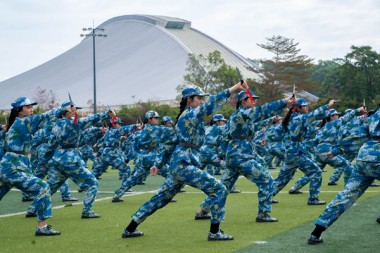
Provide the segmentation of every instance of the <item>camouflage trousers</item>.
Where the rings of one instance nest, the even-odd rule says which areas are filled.
[[[273,194],[274,196],[285,187],[288,183],[293,177],[295,173],[297,168],[301,170],[306,176],[310,180],[309,195],[308,201],[312,201],[318,199],[319,194],[322,181],[322,170],[318,166],[311,158],[304,154],[295,154],[291,153],[285,155],[285,159],[282,167],[278,176],[274,181],[274,189]]]
[[[52,216],[52,208],[50,194],[50,190],[49,186],[46,182],[32,174],[30,166],[30,161],[28,157],[23,155],[19,155],[11,152],[7,152],[2,159],[0,163],[0,200],[7,194],[12,187],[16,187],[18,189],[31,195],[34,199],[33,204],[35,207],[35,212],[37,216],[38,221],[43,221]]]
[[[327,205],[324,211],[316,221],[315,224],[322,226],[326,228],[330,227],[340,216],[342,214],[354,204],[356,200],[362,196],[362,195],[373,182],[376,179],[380,180],[380,163],[367,162],[361,161],[357,161],[350,178],[342,191],[336,195],[334,199]]]
[[[94,175],[84,166],[84,161],[78,156],[75,160],[78,162],[72,163],[66,161],[54,159],[49,161],[48,179],[48,183],[50,187],[52,196],[67,180],[69,178],[81,188],[85,191],[82,213],[86,213],[91,212],[96,198],[98,186],[98,182]],[[28,208],[28,212],[34,212],[35,208],[34,203]]]
[[[264,167],[261,163],[257,162],[253,157],[245,157],[241,156],[237,153],[229,152],[227,155],[227,167],[222,177],[222,182],[227,188],[228,192],[231,190],[239,176],[242,175],[252,182],[256,184],[258,188],[258,213],[262,213],[265,212],[270,213],[272,208],[273,179],[268,171]]]
[[[189,185],[202,191],[207,195],[207,201],[210,208],[211,215],[212,217],[210,221],[213,224],[221,223],[224,219],[225,213],[225,204],[227,193],[225,186],[215,178],[206,172],[200,169],[192,163],[184,150],[180,150],[174,153],[170,165],[170,172],[163,183],[160,187],[157,192],[152,198],[142,205],[132,217],[133,220],[138,223],[142,223],[145,219],[159,209],[167,205],[173,197],[177,194],[184,184]]]
[[[107,149],[104,149],[103,153],[100,157],[94,164],[92,172],[97,179],[99,177],[107,170],[108,166],[111,166],[119,171],[119,178],[120,178],[122,182],[120,187],[123,187],[126,183],[130,176],[131,172],[131,170],[127,162],[126,163],[126,158],[125,154],[121,151],[117,149],[105,148]]]
[[[327,164],[333,167],[334,169],[333,173],[332,174],[329,179],[329,183],[330,182],[334,183],[338,181],[341,175],[344,174],[344,182],[346,183],[348,180],[352,172],[352,167],[349,161],[348,161],[343,157],[339,155],[338,155],[334,157],[330,157],[326,156],[326,153],[320,153],[316,154],[316,160],[322,164]]]
[[[325,167],[326,163],[335,168],[328,181],[334,183],[338,181],[342,174],[344,174],[344,184],[346,184],[352,172],[353,166],[344,158],[340,156],[336,156],[332,158],[325,156],[327,155],[318,154],[316,157],[318,166],[321,168]],[[292,187],[293,190],[298,190],[310,182],[310,179],[305,175],[304,175],[297,180]]]

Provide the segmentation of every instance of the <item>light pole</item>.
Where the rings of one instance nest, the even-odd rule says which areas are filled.
[[[104,29],[102,28],[83,28],[83,31],[89,31],[89,33],[87,34],[80,34],[81,37],[88,37],[92,36],[93,40],[93,75],[94,101],[94,115],[96,112],[96,107],[97,109],[96,100],[96,56],[95,37],[107,37],[107,35],[105,34],[95,33],[98,31],[104,32]]]

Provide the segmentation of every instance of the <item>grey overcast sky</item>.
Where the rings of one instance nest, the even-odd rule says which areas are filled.
[[[278,35],[293,39],[298,42],[301,53],[317,60],[330,60],[334,58],[343,57],[350,51],[351,45],[360,46],[366,45],[371,46],[373,50],[380,52],[380,0],[215,0],[59,0],[1,0],[0,5],[0,21],[1,25],[0,46],[0,82],[37,66],[63,53],[81,42],[80,34],[83,27],[97,26],[111,18],[122,15],[139,14],[162,15],[180,18],[191,21],[193,27],[213,37],[235,51],[246,57],[255,59],[272,57],[267,52],[255,44],[266,44],[266,38]]]

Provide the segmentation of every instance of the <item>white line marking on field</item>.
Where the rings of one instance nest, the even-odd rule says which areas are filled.
[[[52,209],[59,209],[75,205],[81,205],[84,203],[80,201],[77,202],[71,202],[66,204],[53,207]],[[128,194],[123,196],[123,197],[127,197],[149,193],[154,193],[158,190],[152,190],[154,191],[140,192],[131,192]],[[12,213],[8,214],[0,215],[0,218],[7,217],[9,217],[19,215],[24,215],[27,213],[25,212],[19,212],[17,213]],[[107,200],[112,199],[112,197],[106,197],[104,198],[100,198],[95,200],[95,202]],[[111,193],[115,193],[113,192],[108,192]],[[16,190],[18,190],[17,188]]]
[[[157,192],[157,190],[150,190],[152,191],[140,192],[129,192],[122,197],[129,197],[137,195],[148,194]],[[59,209],[70,206],[77,205],[81,205],[84,203],[80,201],[76,202],[71,202],[66,204],[53,207],[52,209]],[[27,212],[19,212],[15,213],[12,213],[8,214],[0,215],[0,218],[7,217],[9,217],[19,215],[23,215]],[[187,191],[180,194],[205,194],[201,191],[189,191],[187,186]],[[259,192],[255,191],[241,191],[243,192],[237,194],[256,194]],[[99,198],[94,201],[96,202],[101,201],[108,200],[112,199],[112,197],[106,197],[102,198]],[[339,189],[341,190],[331,191],[319,191],[322,193],[338,193],[344,189]],[[103,194],[112,194],[115,192],[113,191],[98,191],[98,193]],[[376,193],[380,192],[380,188],[379,190],[368,190],[365,192],[372,193]],[[288,191],[281,191],[280,194],[288,194]],[[264,241],[257,241],[259,242],[254,242],[259,244],[264,243],[268,243]],[[307,195],[308,191],[305,190],[303,194],[298,194],[301,195]],[[20,191],[17,189],[13,188],[12,191]],[[237,193],[235,193],[231,195],[235,195]],[[73,192],[78,192],[76,191],[70,191]]]
[[[253,243],[258,244],[265,244],[269,242],[265,241],[256,241]]]

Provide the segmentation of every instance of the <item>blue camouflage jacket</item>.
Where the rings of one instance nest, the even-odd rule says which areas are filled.
[[[293,112],[289,121],[288,128],[288,134],[285,140],[285,145],[286,153],[301,154],[299,153],[307,154],[307,150],[303,141],[304,141],[308,126],[310,126],[315,120],[324,116],[327,109],[329,105],[324,105],[308,113],[303,113]]]
[[[327,122],[317,133],[315,139],[316,144],[317,142],[317,151],[320,153],[326,153],[332,151],[333,146],[338,142],[339,134],[339,129],[355,116],[358,112],[357,108],[356,110],[351,111],[343,116],[335,120]]]
[[[380,163],[380,109],[378,108],[376,112],[372,115],[369,118],[367,126],[367,130],[368,136],[370,139],[365,143],[363,145],[360,149],[357,158],[358,161],[372,162],[376,163]]]
[[[189,107],[184,110],[180,116],[177,123],[175,127],[177,134],[179,144],[183,143],[187,143],[192,144],[198,147],[198,148],[202,146],[204,140],[205,134],[205,129],[203,121],[206,117],[210,115],[221,107],[227,100],[230,95],[229,89],[227,89],[217,94],[210,96],[208,100],[204,103],[195,108]],[[176,162],[183,161],[184,163],[191,164],[195,166],[199,166],[199,151],[194,149],[185,147],[180,145],[177,145],[171,159],[171,164],[174,158]]]
[[[250,137],[254,135],[255,131],[255,122],[266,119],[274,115],[281,114],[282,110],[286,105],[285,99],[275,101],[265,104],[261,106],[257,106],[253,108],[245,108],[242,106],[236,110],[234,112],[229,119],[227,125],[229,136],[232,140],[241,140],[239,141],[230,141],[228,146],[227,155],[231,155],[238,154],[241,158],[254,159],[253,155],[254,153],[254,147],[253,142],[249,139],[240,139],[243,138]]]
[[[5,138],[6,140],[6,144],[5,146],[7,151],[15,151],[29,153],[31,152],[31,146],[32,138],[33,134],[37,132],[45,120],[54,120],[58,116],[62,109],[60,108],[56,108],[41,114],[28,116],[23,118],[17,117],[7,133]]]
[[[83,163],[80,152],[77,148],[79,145],[80,134],[83,130],[104,120],[108,118],[108,112],[102,112],[86,117],[78,119],[76,123],[73,122],[73,118],[65,118],[58,120],[55,124],[49,137],[49,152],[55,152],[51,160],[58,163],[72,164],[71,163]]]
[[[160,148],[161,148],[160,143],[164,143],[166,142],[173,141],[173,138],[176,134],[175,129],[171,127],[162,126],[147,124],[145,124],[143,129],[136,133],[135,144],[135,151],[137,152],[140,159],[145,160],[143,163],[148,164],[151,166],[161,167],[162,156]],[[150,164],[148,160],[152,162]]]

